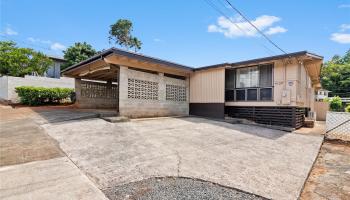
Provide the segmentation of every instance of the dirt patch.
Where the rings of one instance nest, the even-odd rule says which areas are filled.
[[[33,121],[29,119],[22,119],[8,122],[0,122],[1,129],[0,136],[0,166],[10,165],[24,163],[34,161],[51,159],[52,158],[60,157],[64,155],[58,146],[57,142],[48,135],[37,125]]]
[[[325,142],[322,147],[314,166],[306,183],[300,199],[303,200],[334,199],[339,199],[343,200],[350,199],[350,145],[331,142]]]
[[[0,123],[0,166],[11,165],[41,160],[45,160],[53,158],[60,157],[64,155],[58,146],[57,142],[44,132],[44,130],[31,119],[38,115],[29,108],[14,109],[8,106],[0,106],[0,114],[1,118]]]

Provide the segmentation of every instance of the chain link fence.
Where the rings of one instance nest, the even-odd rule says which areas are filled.
[[[340,112],[327,112],[326,121],[326,138],[329,139],[337,139],[345,141],[350,141],[350,113]]]

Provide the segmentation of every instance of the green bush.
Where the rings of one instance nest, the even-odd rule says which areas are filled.
[[[336,96],[334,97],[329,100],[330,106],[330,110],[333,111],[342,111],[342,101],[340,97],[338,96]]]
[[[348,104],[345,109],[345,112],[349,112],[350,114],[350,104]]]
[[[20,102],[23,104],[30,105],[38,105],[49,104],[60,103],[64,100],[70,100],[72,93],[74,93],[73,89],[67,88],[48,88],[40,87],[24,86],[20,86],[22,87],[17,87],[15,88],[17,93],[20,98]]]

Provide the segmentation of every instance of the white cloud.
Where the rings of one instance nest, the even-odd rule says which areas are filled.
[[[50,49],[53,50],[57,51],[60,50],[65,50],[66,48],[64,45],[57,42],[56,42],[52,44],[51,43]]]
[[[350,8],[350,4],[342,4],[337,7],[339,8]]]
[[[18,32],[15,31],[9,27],[6,27],[2,33],[1,31],[1,35],[11,35],[9,36],[14,35],[18,35]]]
[[[67,47],[62,44],[58,42],[53,42],[50,40],[45,40],[37,38],[29,37],[28,36],[27,40],[35,44],[39,44],[47,46],[51,49],[49,50],[60,51],[67,49],[65,48]]]
[[[343,44],[350,44],[350,34],[346,33],[334,33],[332,34],[330,39],[333,41]]]
[[[224,17],[225,16],[220,16],[217,21],[217,24],[212,24],[208,26],[208,32],[216,32],[223,33],[226,37],[230,38],[239,37],[254,37],[258,36],[258,34],[257,30],[252,27],[249,23],[245,21],[240,17],[237,16],[229,19],[231,19],[231,21]],[[267,29],[269,30],[266,31],[272,34],[281,33],[288,31],[284,28],[279,26],[274,27],[270,27],[272,26],[277,22],[281,20],[279,17],[266,15],[258,16],[255,20],[251,21],[257,28],[263,31]]]
[[[274,34],[287,32],[287,29],[284,28],[280,26],[275,26],[277,27],[271,27],[264,33],[268,35],[272,35]]]
[[[162,42],[164,41],[158,38],[154,38],[153,41],[156,42]]]
[[[350,24],[342,24],[340,27],[340,31],[344,32],[345,31],[350,29]]]
[[[347,30],[350,30],[350,24],[342,24],[341,26],[340,24],[339,31],[332,34],[331,35],[330,39],[335,42],[343,44],[350,44],[350,33],[346,33]]]
[[[28,38],[27,38],[30,42],[35,43],[49,44],[53,43],[49,40],[43,40],[36,38],[30,37]]]

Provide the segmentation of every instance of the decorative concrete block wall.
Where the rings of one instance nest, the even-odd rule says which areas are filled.
[[[189,111],[189,79],[183,80],[167,77],[163,73],[155,74],[133,70],[123,66],[120,67],[119,110],[120,116],[127,116],[132,118],[143,117],[169,116],[184,115],[188,115]]]
[[[0,100],[12,103],[18,103],[19,99],[17,93],[15,92],[15,88],[21,86],[28,86],[43,87],[52,88],[56,87],[65,88],[74,88],[74,79],[72,78],[61,77],[60,79],[55,78],[41,77],[33,76],[17,77],[7,76],[3,76],[1,77],[0,78]]]
[[[112,84],[112,82],[102,83],[104,82],[97,82],[89,81],[85,80],[75,79],[75,84],[76,100],[75,105],[80,108],[115,108],[117,111],[118,103],[118,85],[116,84]]]

